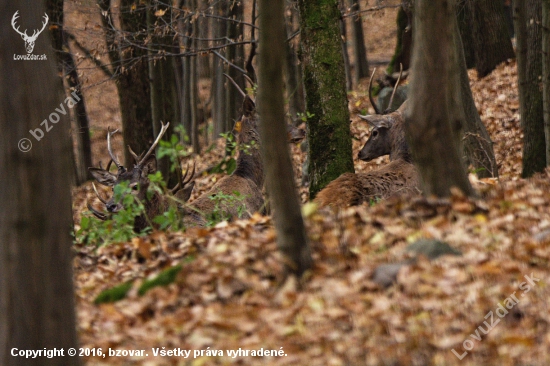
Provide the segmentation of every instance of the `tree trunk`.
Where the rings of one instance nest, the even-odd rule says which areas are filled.
[[[543,170],[546,165],[546,151],[544,130],[543,99],[540,81],[542,74],[542,35],[541,22],[542,6],[540,1],[536,0],[516,1],[514,3],[514,19],[516,31],[517,48],[518,80],[520,103],[520,112],[524,136],[523,163],[522,177],[528,177]]]
[[[225,83],[226,79],[223,75],[224,71],[224,64],[220,58],[215,56],[213,63],[214,77],[211,90],[212,96],[212,114],[213,120],[212,139],[217,139],[221,133],[228,132],[231,128],[227,112],[226,99],[225,95],[226,93]],[[226,37],[227,33],[227,28],[226,21],[218,19],[212,18],[212,28],[215,34],[214,38]],[[214,7],[216,16],[226,17],[228,12],[227,9],[227,5],[225,1],[221,1]],[[223,49],[218,52],[222,53]]]
[[[339,26],[338,21],[341,15],[338,8],[338,0],[332,0],[320,2],[315,0],[299,0],[302,47],[302,63],[307,112],[313,115],[308,121],[307,128],[310,182],[309,197],[314,198],[316,194],[330,182],[345,172],[354,172],[351,145],[348,103],[345,85],[345,74]]]
[[[498,177],[498,168],[494,154],[492,141],[480,117],[471,92],[464,53],[464,49],[457,23],[453,17],[453,36],[454,46],[458,62],[460,87],[460,105],[462,106],[465,116],[464,132],[463,137],[464,151],[467,165],[472,164],[476,170],[478,177],[482,178],[491,177]]]
[[[405,9],[401,7],[398,12],[397,19],[397,42],[394,54],[387,69],[387,73],[390,74],[399,70],[399,65],[403,64],[403,70],[408,70],[410,66],[412,45],[413,39],[413,34],[412,30],[413,26],[411,20],[412,14],[409,8]]]
[[[515,57],[514,52],[507,28],[503,3],[501,0],[472,0],[470,7],[472,13],[473,37],[475,48],[476,69],[479,78],[484,77],[493,71],[497,65],[507,60]]]
[[[433,194],[440,197],[449,196],[451,187],[457,187],[469,196],[474,194],[461,161],[459,153],[460,129],[464,122],[464,116],[460,102],[460,85],[457,55],[453,42],[453,34],[455,30],[452,19],[455,15],[455,1],[435,0],[416,0],[415,4],[414,21],[414,44],[412,60],[412,73],[411,90],[415,91],[410,98],[410,107],[407,112],[405,125],[413,156],[421,177],[423,194],[428,195]]]
[[[282,73],[285,48],[285,29],[282,21],[284,5],[284,0],[259,0],[260,12],[259,21],[260,25],[259,60],[259,80],[258,105],[261,122],[260,130],[261,136],[262,154],[266,171],[267,190],[271,200],[271,206],[274,212],[274,218],[278,245],[285,258],[285,266],[288,271],[296,275],[300,276],[312,266],[312,260],[293,177],[292,164],[286,139],[281,137],[286,135],[286,128],[284,120],[283,80]]]
[[[174,59],[172,57],[166,58],[164,52],[173,53],[177,52],[177,47],[174,47],[172,35],[158,37],[157,33],[163,33],[162,29],[155,29],[158,25],[156,21],[158,17],[154,14],[158,10],[156,1],[150,1],[150,8],[147,14],[147,23],[150,40],[148,44],[148,63],[149,75],[151,112],[154,136],[157,136],[161,128],[161,121],[165,123],[170,121],[171,125],[162,140],[169,140],[173,132],[173,127],[179,120],[178,97]],[[162,174],[169,187],[175,186],[178,182],[178,178],[176,172],[171,170],[171,161],[167,156],[156,160],[158,163],[157,168]],[[165,19],[171,19],[172,12],[167,8],[164,14]]]
[[[369,76],[369,68],[363,30],[363,22],[361,14],[359,13],[353,18],[351,23],[352,31],[352,43],[354,51],[355,66],[354,81],[354,85],[359,85],[360,80]],[[360,4],[358,0],[349,0],[351,10],[354,11],[361,12]]]
[[[88,117],[85,104],[84,96],[81,91],[81,87],[76,65],[73,56],[69,50],[68,38],[66,37],[63,26],[64,24],[63,0],[49,0],[46,2],[47,12],[51,17],[50,22],[58,27],[51,29],[52,34],[53,44],[58,64],[58,70],[63,80],[67,79],[67,85],[69,89],[68,94],[74,92],[80,101],[74,106],[74,117],[76,126],[74,135],[77,147],[76,162],[76,185],[81,184],[92,177],[87,167],[92,167],[91,144]]]
[[[228,121],[230,124],[229,129],[231,129],[233,122],[237,120],[240,116],[239,112],[242,105],[242,100],[240,94],[235,92],[228,92],[226,95],[226,105],[228,109]],[[243,69],[244,67],[244,49],[243,45],[235,45],[226,48],[226,58],[233,64]],[[233,42],[237,42],[243,38],[243,29],[241,23],[234,21],[229,21],[227,27],[227,38]],[[239,21],[243,21],[243,6],[241,1],[230,2],[229,13],[229,19],[233,19]],[[228,75],[233,78],[242,90],[245,90],[245,83],[241,72],[229,65],[227,72]]]
[[[474,26],[472,22],[471,0],[458,0],[457,5],[457,17],[460,34],[463,46],[463,51],[465,59],[467,69],[475,67],[476,63],[474,42],[473,29]]]
[[[347,44],[347,36],[345,20],[340,15],[339,21],[341,34],[341,38],[342,54],[344,59],[344,63],[346,82],[346,89],[351,91],[353,87],[350,62],[348,49]],[[340,0],[340,7],[345,7],[344,0]],[[339,12],[342,13],[342,10]]]
[[[114,21],[112,17],[110,0],[97,0],[102,12],[102,23],[105,30],[105,36],[108,49],[109,59],[114,68],[114,74],[117,79],[117,87],[121,112],[124,146],[125,166],[133,166],[134,162],[132,157],[129,153],[127,146],[131,146],[132,150],[138,154],[148,149],[153,140],[153,129],[150,103],[143,101],[150,101],[150,89],[149,80],[142,75],[148,75],[147,50],[123,42],[125,41],[117,38],[117,30],[113,28]],[[146,35],[139,32],[146,21],[146,6],[140,5],[134,10],[135,2],[131,0],[121,0],[120,5],[121,14],[120,18],[121,30],[126,32],[132,43],[142,44]]]
[[[298,58],[292,41],[285,42],[286,50],[286,61],[284,66],[285,78],[285,83],[286,97],[288,101],[290,119],[294,125],[302,122],[297,117],[299,113],[304,113],[305,107],[303,88],[301,81],[301,73],[299,72],[300,68],[298,64]],[[285,19],[286,31],[286,38],[289,39],[294,32],[293,29],[293,15],[291,9],[289,20]]]
[[[62,103],[67,108],[62,84],[57,74],[55,59],[47,30],[35,40],[34,54],[46,54],[48,60],[38,61],[13,60],[13,55],[26,54],[23,41],[14,35],[10,22],[16,10],[25,24],[41,25],[46,10],[42,2],[21,0],[17,1],[2,1],[0,17],[0,60],[0,163],[2,170],[0,177],[0,294],[0,364],[5,366],[18,365],[79,365],[79,357],[67,357],[67,349],[78,347],[77,342],[72,264],[72,218],[70,184],[71,178],[71,142],[67,133],[71,122],[59,112],[57,122],[47,121],[50,129],[40,123]],[[36,350],[51,349],[64,350],[64,357],[27,359],[11,356],[14,348],[21,350]]]
[[[550,166],[550,0],[543,0],[542,7],[542,25],[543,33],[542,37],[543,79],[542,77],[543,85],[543,104],[544,124],[546,147],[546,164]]]

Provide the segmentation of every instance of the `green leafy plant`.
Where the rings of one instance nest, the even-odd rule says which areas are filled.
[[[240,218],[246,213],[246,206],[245,202],[246,196],[236,191],[229,195],[219,192],[209,197],[215,204],[213,212],[207,217],[207,226],[213,226],[220,222],[228,220],[232,217],[229,210],[234,207],[237,213],[237,217]]]
[[[303,122],[307,122],[308,119],[310,119],[316,115],[314,114],[313,114],[308,111],[304,112],[306,113],[302,113],[298,112],[297,114],[297,118]]]

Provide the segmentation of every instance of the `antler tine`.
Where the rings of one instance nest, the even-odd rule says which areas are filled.
[[[87,202],[87,207],[98,219],[103,220],[103,221],[107,219],[107,215],[96,210],[91,206],[89,202]]]
[[[195,172],[195,168],[196,164],[194,160],[193,162],[193,166],[191,174],[189,178],[187,179],[186,180],[187,175],[189,172],[189,164],[187,165],[187,169],[185,174],[183,178],[182,179],[182,183],[184,186],[194,179]]]
[[[233,78],[232,78],[228,75],[224,73],[223,75],[227,77],[237,89],[243,97],[244,97],[248,96],[246,94],[238,85],[234,80]]]
[[[134,152],[130,146],[131,145],[127,145],[128,149],[130,153],[134,159],[136,163],[138,163],[140,159],[138,155]]]
[[[112,151],[111,142],[111,138],[117,131],[118,133],[118,129],[113,131],[113,132],[110,131],[110,127],[108,127],[107,142],[108,151],[110,156],[112,160],[115,164],[119,170],[124,170],[124,168],[118,161],[116,157]]]
[[[387,110],[391,110],[394,97],[395,94],[399,84],[402,74],[403,70],[403,66],[401,62],[400,64],[400,70],[399,75],[393,90],[391,95],[390,100],[388,105]]]
[[[253,80],[246,74],[243,74],[243,77],[250,83],[252,88],[256,85],[255,84]]]
[[[103,204],[107,205],[107,201],[102,198],[99,193],[94,183],[92,182],[93,189],[98,198]]]
[[[106,171],[109,171],[111,166],[113,162],[112,158],[111,160],[110,158],[108,165],[107,163]]]
[[[376,70],[376,68],[374,68],[372,74],[370,78],[368,90],[369,98],[369,100],[374,109],[376,114],[380,114],[380,112],[377,107],[372,96],[372,84],[373,80]]]
[[[137,164],[139,167],[143,165],[147,159],[155,149],[158,144],[170,125],[169,121],[165,124],[164,125],[162,121],[160,121],[161,125],[161,130],[158,135],[153,144],[144,156],[140,160]]]

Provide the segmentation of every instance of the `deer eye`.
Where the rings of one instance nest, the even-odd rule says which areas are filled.
[[[373,138],[374,137],[377,137],[378,133],[377,129],[376,131],[375,129],[372,133]]]
[[[130,187],[133,191],[137,191],[138,190],[138,186],[136,182],[134,185],[133,183]]]

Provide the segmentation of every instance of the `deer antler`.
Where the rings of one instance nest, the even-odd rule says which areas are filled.
[[[103,221],[105,221],[108,217],[107,215],[94,209],[90,204],[91,203],[87,203],[87,207],[94,215],[95,216],[99,219]]]
[[[131,149],[130,145],[127,145],[128,149],[130,153],[134,159],[136,163],[137,164],[140,160],[141,156],[139,156]]]
[[[178,171],[179,173],[178,176],[178,180],[179,180],[177,184],[174,188],[171,189],[171,193],[174,194],[180,189],[184,187],[190,182],[192,181],[195,173],[195,162],[193,162],[193,166],[191,174],[189,178],[187,178],[187,176],[189,172],[189,164],[187,164],[187,168],[184,176],[182,178],[181,176],[181,172],[178,167]]]
[[[34,30],[33,35],[29,37],[30,39],[35,40],[38,36],[38,35],[42,33],[46,26],[49,20],[49,18],[47,14],[44,15],[45,20],[44,20],[42,28],[40,31],[36,30]]]
[[[112,151],[111,142],[111,138],[117,131],[118,133],[118,129],[113,131],[113,132],[110,131],[110,127],[108,127],[107,142],[108,151],[110,156],[112,160],[115,164],[119,170],[125,170],[125,169],[118,161],[116,157]]]
[[[401,62],[400,65],[400,70],[399,75],[393,90],[392,92],[388,106],[385,112],[389,113],[391,110],[394,97],[395,94],[401,78],[403,70],[403,66]]]
[[[23,32],[19,31],[19,26],[16,26],[16,21],[19,17],[18,13],[19,11],[17,10],[14,14],[11,21],[12,28],[19,34],[23,37],[28,37],[25,29],[25,32]]]
[[[368,90],[369,98],[369,100],[374,109],[376,114],[381,114],[376,105],[373,98],[372,93],[372,84],[373,80],[376,70],[376,68],[374,68],[372,74],[370,78]]]
[[[153,144],[144,156],[139,161],[137,164],[138,167],[140,167],[144,164],[147,159],[155,149],[156,147],[167,130],[170,124],[169,122],[165,124],[164,125],[162,121],[160,121],[162,128]]]
[[[228,75],[224,73],[223,75],[227,77],[237,89],[243,97],[246,97],[247,95],[238,85],[234,80],[233,78],[232,78]]]
[[[94,183],[92,182],[93,189],[98,198],[103,204],[107,205],[107,201],[102,198],[99,193]]]

